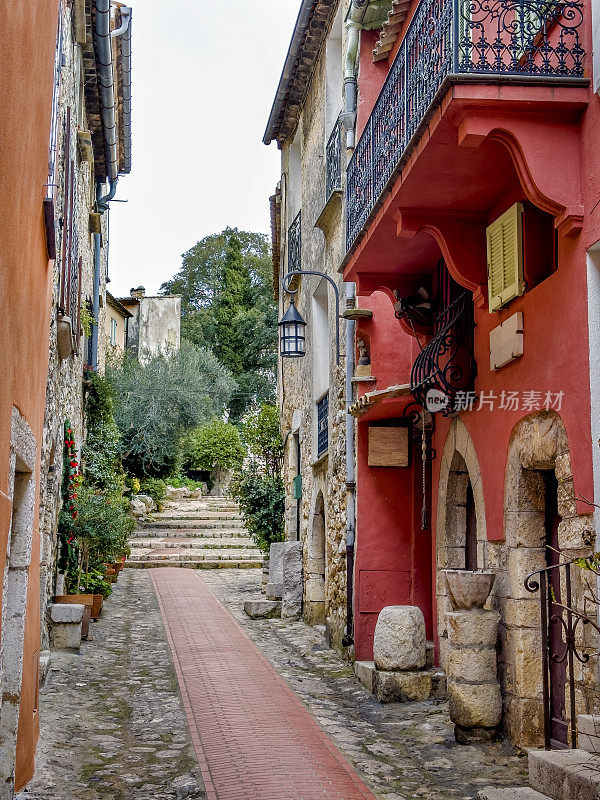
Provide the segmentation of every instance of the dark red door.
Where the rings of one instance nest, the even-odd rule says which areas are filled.
[[[565,717],[565,699],[566,671],[565,644],[563,635],[562,610],[559,606],[561,599],[561,590],[560,569],[554,569],[549,572],[549,638],[550,692],[551,746],[554,750],[568,748],[568,723]],[[558,526],[560,521],[557,504],[557,481],[554,471],[544,472],[545,489],[546,564],[550,567],[560,564],[560,554],[558,548]]]

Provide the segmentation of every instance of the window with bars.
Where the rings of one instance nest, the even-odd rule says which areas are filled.
[[[329,394],[328,392],[316,403],[317,409],[317,457],[319,457],[325,453],[328,449],[328,422],[329,400]]]

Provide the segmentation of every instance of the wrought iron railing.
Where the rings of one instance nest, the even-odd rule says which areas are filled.
[[[328,391],[317,403],[317,457],[319,457],[325,453],[328,449],[328,423],[329,401]]]
[[[333,192],[341,189],[341,182],[342,168],[341,157],[342,153],[341,140],[342,133],[341,116],[338,116],[326,146],[326,200],[329,200]]]
[[[433,389],[441,393],[447,400],[447,404],[439,409],[447,416],[457,410],[457,403],[460,393],[464,395],[472,390],[476,373],[476,364],[474,356],[474,326],[472,294],[461,287],[452,279],[442,258],[436,271],[435,302],[431,304],[432,338],[422,347],[413,364],[411,372],[411,389],[413,397],[424,408],[432,407],[427,394]],[[406,317],[410,325],[411,318],[410,307],[396,312],[398,317]]]
[[[287,240],[288,262],[288,273],[301,270],[301,212],[299,212],[290,226],[288,230]]]
[[[541,80],[545,78],[579,78],[584,76],[584,50],[582,44],[583,3],[579,0],[421,0],[348,167],[347,176],[347,249],[351,247],[364,227],[370,214],[399,165],[412,137],[423,122],[445,79],[459,74],[479,75],[483,82],[491,76],[521,76]]]
[[[575,659],[582,665],[590,661],[590,655],[578,646],[577,628],[589,626],[600,632],[597,622],[575,608],[572,587],[572,567],[575,562],[564,562],[530,573],[525,580],[525,589],[534,594],[539,593],[541,615],[542,675],[545,749],[577,748],[577,726],[575,680]],[[567,698],[569,702],[567,711],[566,704]]]

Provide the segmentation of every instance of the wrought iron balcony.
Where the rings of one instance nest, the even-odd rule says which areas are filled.
[[[341,189],[341,176],[342,172],[341,155],[341,138],[342,130],[340,122],[340,117],[339,115],[330,136],[326,148],[326,200],[328,201],[334,191]]]
[[[299,212],[290,226],[288,230],[287,240],[288,260],[288,273],[301,270],[301,212]]]
[[[421,349],[412,366],[410,382],[412,395],[423,408],[428,407],[427,396],[432,389],[442,393],[447,400],[447,405],[439,408],[446,415],[456,410],[457,400],[472,391],[476,374],[476,364],[474,356],[474,322],[472,294],[455,282],[450,275],[442,259],[438,265],[434,281],[435,285],[431,299],[423,300],[423,294],[418,297],[408,298],[397,304],[396,317],[403,319],[415,330],[418,325],[422,335],[426,330],[431,338]],[[426,298],[431,296],[429,292],[425,292]]]
[[[458,75],[468,75],[483,82],[491,79],[522,77],[533,79],[579,78],[584,76],[584,50],[582,44],[583,3],[579,0],[422,0],[410,24],[350,163],[347,174],[347,250],[353,245],[401,161],[411,139],[425,118],[443,84]]]

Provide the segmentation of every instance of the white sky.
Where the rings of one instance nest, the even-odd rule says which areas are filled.
[[[228,226],[270,233],[268,200],[279,178],[280,154],[275,143],[266,148],[262,139],[301,0],[132,0],[133,13],[132,44],[133,68],[133,173],[120,178],[116,199],[128,199],[128,203],[111,203],[109,289],[116,296],[128,295],[130,288],[143,284],[149,294],[156,294],[162,282],[173,276],[181,264],[180,255],[205,236]]]

